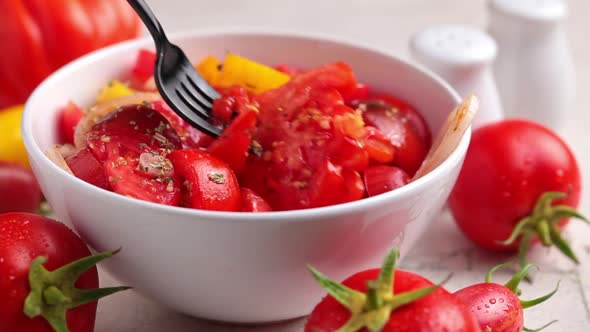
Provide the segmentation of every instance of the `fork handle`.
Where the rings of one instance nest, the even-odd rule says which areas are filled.
[[[154,40],[156,48],[158,52],[167,45],[169,44],[169,42],[160,23],[148,5],[144,0],[126,0],[133,8],[148,29],[151,35]]]

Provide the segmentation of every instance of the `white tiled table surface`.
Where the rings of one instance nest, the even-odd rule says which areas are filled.
[[[238,26],[265,26],[328,33],[379,46],[408,58],[407,40],[415,32],[435,23],[462,23],[484,28],[486,21],[485,0],[258,0],[221,0],[215,1],[183,0],[149,0],[166,29],[173,31],[228,25]],[[523,298],[537,297],[551,290],[559,279],[563,281],[556,297],[537,307],[526,310],[525,319],[528,327],[538,327],[555,318],[560,321],[545,331],[590,331],[590,228],[574,221],[566,232],[582,262],[578,268],[564,260],[556,251],[535,248],[532,257],[541,264],[541,273],[536,276],[534,289],[525,284]],[[504,255],[495,255],[476,249],[459,233],[448,212],[443,212],[413,251],[404,261],[402,267],[419,273],[433,280],[440,280],[450,272],[456,272],[446,287],[451,291],[475,282],[480,282],[489,267],[511,258]],[[100,332],[219,331],[275,331],[282,332],[301,331],[305,320],[301,319],[282,324],[253,327],[241,327],[221,325],[179,315],[131,291],[100,301],[96,330]],[[590,0],[570,0],[571,13],[567,25],[577,70],[578,92],[575,117],[569,118],[561,134],[572,147],[583,171],[585,188],[590,188],[590,141],[586,127],[590,121],[590,93],[585,92],[590,86],[590,46],[588,42]],[[581,210],[590,215],[590,190],[586,190],[582,202]],[[117,284],[106,273],[101,273],[102,285]],[[497,273],[498,280],[506,280],[507,274]]]

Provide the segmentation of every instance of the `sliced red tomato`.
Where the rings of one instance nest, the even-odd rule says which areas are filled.
[[[130,150],[123,146],[109,150],[109,155],[104,167],[110,183],[114,191],[122,195],[139,199],[167,205],[179,206],[181,197],[181,182],[176,176],[171,162],[167,157],[168,150],[164,149],[156,150],[147,150],[137,157],[136,151]]]
[[[94,126],[87,135],[88,147],[98,161],[103,163],[107,179],[110,183],[113,191],[123,195],[153,202],[170,205],[178,205],[180,201],[180,183],[175,174],[172,164],[168,158],[169,151],[181,148],[181,140],[165,117],[155,110],[144,105],[130,105],[122,108],[112,113],[106,118]]]
[[[140,82],[144,82],[154,75],[154,71],[156,60],[156,55],[152,50],[141,49],[138,53],[135,63],[132,70],[132,78]]]
[[[390,104],[390,99],[372,99],[360,102],[358,108],[363,111],[363,118],[367,125],[373,126],[379,129],[390,141],[395,148],[395,157],[394,164],[405,170],[408,174],[413,175],[421,165],[430,147],[430,135],[428,128],[419,114],[409,106],[398,106]]]
[[[75,128],[84,115],[85,111],[77,105],[70,101],[63,109],[59,114],[59,118],[58,122],[59,126],[58,130],[61,141],[65,143],[73,143],[74,138],[74,134]]]
[[[369,164],[369,154],[365,148],[356,140],[340,135],[336,135],[332,142],[330,143],[329,152],[329,158],[331,162],[337,165],[357,171],[363,171]]]
[[[344,101],[347,105],[356,102],[354,101],[364,100],[368,98],[370,89],[368,85],[362,83],[358,83],[355,88],[355,89],[351,91],[351,93],[344,95],[343,96]]]
[[[332,205],[340,203],[343,201],[343,194],[341,190],[344,188],[344,179],[342,175],[342,168],[333,164],[327,160],[320,168],[316,170],[317,174],[312,182],[309,183],[308,195],[309,199],[308,203],[309,207],[319,207]]]
[[[89,149],[99,161],[104,162],[108,156],[109,150],[119,147],[125,147],[125,149],[135,152],[137,159],[141,153],[146,152],[146,147],[154,149],[178,149],[182,147],[181,141],[178,135],[167,119],[157,111],[145,105],[131,105],[122,107],[118,110],[109,114],[105,119],[95,125],[87,134],[87,140]]]
[[[258,110],[252,107],[239,114],[214,142],[209,146],[208,151],[213,155],[228,163],[235,174],[239,176],[244,170],[250,147],[252,140],[253,133],[257,123]]]
[[[387,164],[393,162],[395,155],[395,148],[388,137],[384,135],[381,131],[374,127],[369,126],[365,128],[365,134],[362,140],[364,148],[367,152],[369,159],[374,162]]]
[[[252,96],[244,87],[237,85],[231,87],[222,89],[218,89],[222,97],[217,99],[213,102],[212,115],[218,120],[225,124],[229,123],[234,118],[243,111],[248,109],[252,106],[256,107],[257,106],[252,99]]]
[[[403,170],[397,167],[382,165],[377,166],[373,166],[365,170],[364,175],[364,181],[368,195],[373,196],[387,192],[406,185],[410,181],[410,176]]]
[[[226,163],[207,152],[200,150],[177,150],[170,153],[169,157],[173,164],[175,170],[184,181],[185,199],[189,207],[199,209],[225,211],[240,211],[241,196],[238,183],[234,173]]]
[[[168,120],[180,137],[183,148],[192,149],[208,147],[214,140],[214,138],[193,127],[179,116],[163,101],[152,102],[151,106],[161,114]]]
[[[241,211],[246,212],[263,212],[272,211],[272,209],[268,203],[261,197],[252,190],[247,188],[241,188]]]
[[[432,142],[432,138],[430,129],[427,124],[425,120],[419,112],[412,106],[408,103],[394,96],[389,94],[377,93],[369,93],[367,99],[372,100],[380,100],[385,102],[397,109],[403,114],[421,139],[425,142],[426,145],[430,146]]]
[[[360,174],[354,170],[345,168],[342,172],[343,180],[344,180],[343,197],[342,202],[350,202],[362,199],[365,195],[366,188],[362,178]]]
[[[74,175],[84,181],[103,189],[111,191],[112,189],[110,184],[105,174],[104,167],[94,156],[89,150],[88,147],[80,150],[66,159],[66,162]]]
[[[301,70],[292,66],[285,64],[280,64],[276,66],[275,69],[281,72],[290,76],[294,76],[300,73],[302,71]]]
[[[345,105],[342,96],[346,92],[354,90],[357,84],[350,67],[342,63],[337,63],[300,73],[283,86],[256,96],[255,100],[259,106],[259,122],[253,139],[259,144],[259,153],[248,158],[245,172],[248,176],[241,176],[243,186],[251,188],[269,203],[274,210],[289,210],[325,206],[362,198],[364,188],[359,189],[362,184],[353,172],[367,166],[367,153],[354,141],[364,133],[362,118],[351,108]]]

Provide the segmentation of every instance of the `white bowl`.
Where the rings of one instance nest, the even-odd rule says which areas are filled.
[[[59,219],[72,227],[96,251],[123,248],[121,252],[103,265],[112,275],[146,295],[182,313],[219,321],[248,323],[286,320],[308,314],[324,293],[305,267],[310,264],[337,280],[363,269],[378,266],[389,249],[397,245],[405,255],[443,206],[459,172],[470,138],[469,130],[458,147],[444,163],[421,179],[389,193],[347,204],[306,210],[252,214],[204,211],[160,205],[129,198],[97,188],[70,175],[52,163],[43,153],[56,141],[56,120],[58,111],[69,99],[86,106],[91,104],[98,90],[114,78],[127,71],[133,63],[138,49],[152,46],[152,40],[145,39],[123,43],[88,55],[62,68],[42,83],[27,102],[22,124],[25,143],[32,167],[46,197]],[[195,61],[211,53],[221,57],[228,50],[268,64],[286,63],[311,67],[342,60],[351,65],[360,81],[409,101],[423,114],[435,134],[448,114],[459,101],[457,94],[436,76],[383,51],[326,37],[286,33],[235,30],[220,32],[198,32],[178,35],[173,38]]]

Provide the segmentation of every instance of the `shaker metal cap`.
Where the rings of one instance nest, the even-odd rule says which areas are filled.
[[[489,5],[491,9],[510,15],[526,19],[545,21],[551,21],[563,19],[567,14],[567,6],[564,0],[490,0]]]
[[[464,66],[485,64],[493,61],[497,53],[497,45],[493,38],[486,33],[477,29],[459,25],[437,25],[429,28],[416,34],[412,39],[410,47],[413,54],[419,60],[427,65],[439,65]]]

